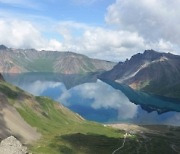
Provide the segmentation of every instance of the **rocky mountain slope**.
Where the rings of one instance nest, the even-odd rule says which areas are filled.
[[[142,54],[139,53],[131,57],[131,59],[118,63],[113,69],[102,74],[100,78],[105,79],[117,81],[117,82],[129,85],[132,88],[137,90],[141,90],[146,92],[164,96],[176,98],[180,98],[180,56],[171,54],[172,53],[160,53],[153,50],[147,50]]]
[[[90,72],[105,71],[112,69],[112,68],[115,64],[115,63],[107,61],[89,58],[89,57],[71,52],[67,52],[47,51],[38,51],[34,49],[14,49],[8,48],[2,45],[0,47],[0,72],[7,73],[12,73],[33,72],[53,72],[65,74],[82,74]]]

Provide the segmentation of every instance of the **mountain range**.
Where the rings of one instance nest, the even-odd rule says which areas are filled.
[[[175,98],[180,98],[180,56],[178,55],[174,55],[170,53],[163,53],[157,52],[153,50],[145,50],[144,53],[139,53],[126,60],[125,62],[120,62],[111,70],[106,72],[101,75],[100,76],[101,79],[112,80],[122,84],[125,84],[136,90],[138,90],[157,95]]]
[[[45,51],[40,51],[33,49],[15,49],[9,48],[3,45],[0,45],[0,72],[5,73],[18,73],[37,72],[50,73],[73,74],[86,74],[94,72],[103,73],[98,77],[101,79],[111,80],[123,84],[127,85],[134,89],[153,94],[163,96],[175,98],[180,98],[180,56],[169,53],[162,53],[152,50],[145,50],[144,53],[139,53],[135,55],[123,62],[120,62],[117,64],[113,62],[103,60],[93,59],[83,55],[71,52]]]
[[[16,49],[8,48],[4,45],[0,45],[0,72],[3,73],[14,73],[35,72],[50,72],[66,74],[83,74],[91,72],[97,72],[106,71],[112,69],[113,67],[116,63],[108,61],[95,59],[90,58],[84,55],[71,52],[46,51],[40,51],[33,49]]]

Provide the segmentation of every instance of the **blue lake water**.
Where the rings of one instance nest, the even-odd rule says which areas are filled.
[[[137,92],[126,86],[110,81],[102,81],[96,78],[97,74],[81,75],[64,75],[60,74],[40,73],[28,73],[24,74],[4,74],[4,78],[9,82],[37,96],[47,96],[61,103],[73,111],[78,113],[86,119],[99,122],[106,123],[116,123],[123,122],[141,124],[159,124],[180,125],[180,101],[146,94],[146,93]]]

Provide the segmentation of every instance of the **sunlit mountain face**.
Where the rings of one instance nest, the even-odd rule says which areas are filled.
[[[75,53],[74,52],[64,51],[49,51],[41,50],[29,49],[9,48],[3,45],[0,45],[0,72],[5,73],[12,73],[43,72],[59,73],[68,74],[83,74],[93,72],[100,72],[109,70],[113,68],[113,67],[116,63],[108,61],[90,58],[84,55]]]
[[[25,74],[4,74],[4,78],[9,82],[14,84],[23,89],[37,96],[47,96],[61,103],[70,109],[78,113],[86,119],[99,122],[106,123],[118,123],[120,122],[142,124],[159,124],[180,125],[180,103],[178,100],[166,98],[135,91],[129,87],[112,81],[104,81],[97,79],[97,74],[77,75],[67,75],[47,73],[27,73]]]

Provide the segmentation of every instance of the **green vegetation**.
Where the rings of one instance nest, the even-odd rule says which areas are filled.
[[[170,85],[160,82],[162,81],[154,82],[152,81],[150,84],[141,89],[142,91],[153,94],[161,96],[163,96],[171,98],[180,99],[180,83],[176,83],[172,85]],[[157,86],[158,84],[162,86]]]
[[[147,83],[145,80],[143,87],[142,85],[139,89],[145,92],[161,96],[165,96],[166,97],[180,99],[180,80],[179,82],[180,75],[178,70],[177,72],[177,69],[171,67],[173,66],[166,62],[162,62],[160,63],[153,63],[146,68],[148,73],[152,75],[151,77],[150,75],[150,80],[148,84],[145,83]],[[152,76],[153,72],[158,72],[153,75]]]
[[[64,139],[65,136],[73,136],[78,133],[82,133],[87,139],[85,139],[87,144],[88,144],[88,139],[89,136],[85,136],[88,134],[96,134],[100,139],[102,135],[104,135],[108,141],[108,137],[111,137],[118,142],[119,138],[122,138],[122,133],[117,132],[113,129],[107,128],[99,124],[94,123],[83,120],[80,116],[73,113],[69,110],[62,106],[55,103],[51,100],[47,98],[37,97],[36,100],[37,101],[39,106],[36,106],[36,111],[31,108],[28,106],[23,106],[23,108],[18,108],[18,110],[22,117],[32,126],[38,128],[38,130],[43,136],[41,140],[39,141],[34,145],[33,145],[31,149],[33,153],[38,154],[42,153],[45,154],[53,153],[54,154],[63,153],[64,149],[66,151],[67,149],[73,153],[78,153],[79,151],[75,146],[70,144],[70,141]],[[113,148],[114,144],[109,142],[109,144],[110,146],[111,144],[111,149]],[[109,148],[104,145],[104,149],[105,151],[109,149]],[[82,152],[84,153],[85,152],[82,148]],[[91,141],[89,144],[91,144],[92,140]],[[97,140],[94,142],[97,143]],[[102,145],[101,147],[98,148],[102,148]]]
[[[0,84],[0,91],[2,92],[7,96],[9,97],[7,98],[15,99],[13,98],[17,98],[18,94],[14,91],[13,91],[7,86],[5,85],[7,84]]]
[[[88,154],[96,153],[99,154],[110,154],[116,149],[120,146],[121,146],[123,139],[119,138],[112,137],[108,137],[105,135],[92,134],[88,134],[76,133],[77,134],[68,135],[64,135],[58,138],[56,138],[56,142],[57,142],[62,139],[70,144],[77,153],[81,151],[82,152]],[[62,150],[60,151],[65,153],[65,149],[60,149]],[[72,153],[73,153],[73,151],[69,152]]]
[[[28,57],[27,59],[23,57],[16,57],[16,55],[13,59],[13,62],[18,66],[24,70],[27,70],[29,72],[53,72],[54,70],[53,65],[54,67],[54,63],[56,60],[56,56],[51,56],[47,57],[41,56],[43,57],[39,57],[37,56],[39,55],[35,55],[38,57],[31,58],[29,59]],[[28,59],[30,60],[27,60]]]
[[[36,59],[31,62],[28,63],[26,69],[31,71],[40,72],[53,72],[53,63],[55,59],[51,58],[38,58],[40,59]]]

